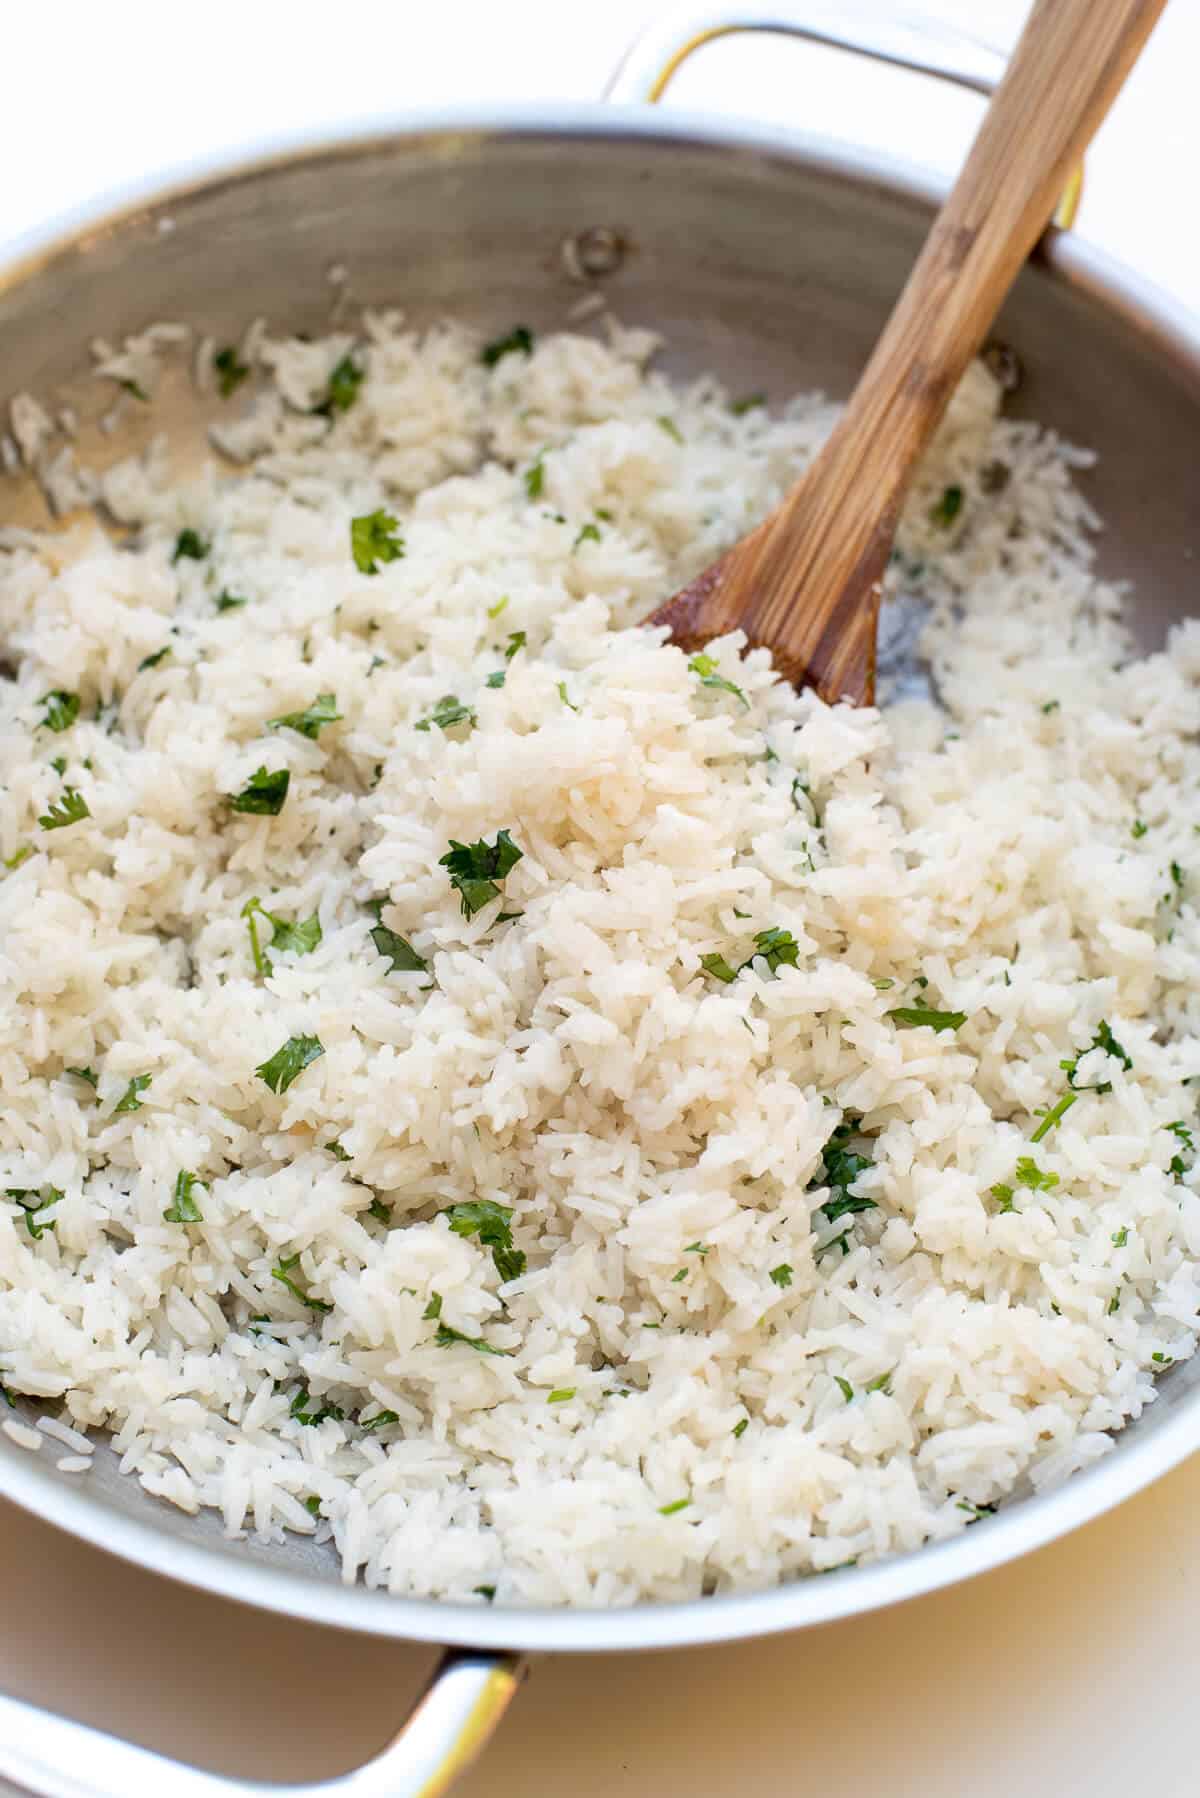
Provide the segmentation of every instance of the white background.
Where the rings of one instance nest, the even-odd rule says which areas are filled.
[[[465,1797],[724,1798],[812,1793],[834,1798],[1119,1798],[1144,1789],[1169,1798],[1200,1790],[1193,1721],[1200,1650],[1200,1461],[1078,1535],[981,1581],[869,1619],[773,1641],[668,1655],[542,1663],[479,1769],[462,1784]],[[456,0],[433,8],[407,1],[209,0],[202,9],[132,0],[4,9],[0,243],[143,173],[294,128],[473,99],[592,99],[636,29],[663,10],[643,0]],[[343,1769],[387,1735],[429,1663],[428,1652],[280,1622],[178,1589],[125,1567],[0,1504],[0,1687],[235,1775],[301,1780]],[[1200,0],[1175,0],[1094,149],[1080,228],[1200,312],[1200,234],[1194,190],[1200,155]],[[794,121],[949,170],[961,155],[979,110],[973,99],[772,37],[714,45],[678,77],[670,102]],[[1019,0],[943,0],[940,15],[1009,42],[1025,9]]]

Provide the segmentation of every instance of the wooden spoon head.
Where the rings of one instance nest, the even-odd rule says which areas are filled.
[[[703,649],[713,638],[741,628],[752,646],[770,649],[778,672],[798,687],[813,687],[828,704],[843,699],[859,705],[874,701],[878,612],[893,533],[890,519],[878,527],[850,570],[821,565],[819,555],[797,565],[792,537],[777,529],[774,515],[727,551],[646,621],[666,628],[672,641],[688,653]]]

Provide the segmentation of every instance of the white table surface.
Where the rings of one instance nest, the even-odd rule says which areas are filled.
[[[541,1662],[484,1760],[459,1788],[465,1797],[776,1798],[809,1792],[843,1798],[1125,1798],[1134,1791],[1175,1798],[1200,1790],[1192,1723],[1200,1655],[1200,1459],[1072,1538],[975,1583],[866,1619],[776,1640],[650,1656]],[[645,0],[461,0],[432,9],[397,0],[344,0],[335,8],[303,0],[210,0],[194,11],[134,0],[5,9],[0,242],[144,170],[295,126],[452,100],[592,97],[637,26],[662,9]],[[0,1503],[0,1687],[226,1773],[269,1779],[312,1779],[349,1766],[388,1734],[431,1662],[428,1651],[283,1622],[192,1593],[129,1568]],[[1195,73],[1200,64],[1200,0],[1175,0],[1094,149],[1081,229],[1200,311],[1200,240],[1191,175],[1200,161]],[[781,118],[897,146],[918,161],[949,168],[965,147],[978,108],[972,100],[773,39],[713,46],[678,78],[678,102]],[[1004,41],[1024,11],[1020,0],[943,0],[941,11]]]

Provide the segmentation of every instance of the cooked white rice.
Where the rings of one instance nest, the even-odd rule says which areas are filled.
[[[1091,573],[1090,516],[1062,443],[998,416],[998,389],[981,367],[963,385],[901,529],[894,579],[932,606],[925,640],[944,710],[915,699],[857,712],[793,693],[733,637],[712,647],[724,688],[636,623],[768,507],[831,425],[819,397],[736,413],[713,380],[677,392],[651,371],[648,335],[556,336],[484,368],[475,338],[452,326],[417,339],[390,316],[320,342],[243,340],[263,389],[233,397],[218,442],[249,465],[179,488],[159,451],[100,477],[109,510],[139,528],[124,547],[85,525],[41,542],[12,533],[0,564],[0,624],[16,678],[0,683],[0,1186],[0,1326],[0,1379],[12,1394],[60,1402],[66,1427],[111,1429],[126,1470],[185,1511],[217,1507],[230,1533],[331,1532],[347,1577],[411,1594],[591,1606],[767,1584],[947,1538],[1027,1480],[1042,1487],[1095,1460],[1197,1337],[1200,1211],[1190,1140],[1200,1062],[1199,624],[1178,628],[1166,653],[1133,659],[1117,593]],[[521,853],[499,896],[467,919],[441,857],[507,829]],[[451,1206],[506,1206],[525,1272],[503,1284],[491,1245],[451,1229]],[[245,909],[253,898],[285,924],[319,918],[320,943],[274,952],[257,978]],[[365,575],[351,560],[350,519],[388,508],[406,552]],[[106,374],[153,384],[162,337],[96,349]],[[255,1070],[298,1036],[324,1049],[280,1095]],[[333,423],[310,411],[349,352],[368,379]],[[278,816],[232,809],[258,769],[291,773]],[[22,453],[54,472],[40,412],[22,404],[11,422]],[[267,723],[323,696],[341,716],[311,737]],[[867,1167],[838,1186],[822,1154],[838,1127]],[[428,968],[396,971],[371,903]],[[906,1027],[901,1008],[966,1014],[957,1028]],[[416,729],[452,693],[473,717]],[[80,697],[79,717],[54,732],[52,692]],[[790,931],[783,958],[754,956],[759,932]],[[69,788],[90,815],[46,831]],[[203,554],[172,560],[185,529]]]

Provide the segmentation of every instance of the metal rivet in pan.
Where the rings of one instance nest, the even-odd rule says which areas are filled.
[[[567,274],[572,280],[583,281],[601,278],[613,274],[620,268],[626,253],[626,242],[621,233],[610,227],[594,226],[573,234],[565,239],[562,246],[562,261]]]

